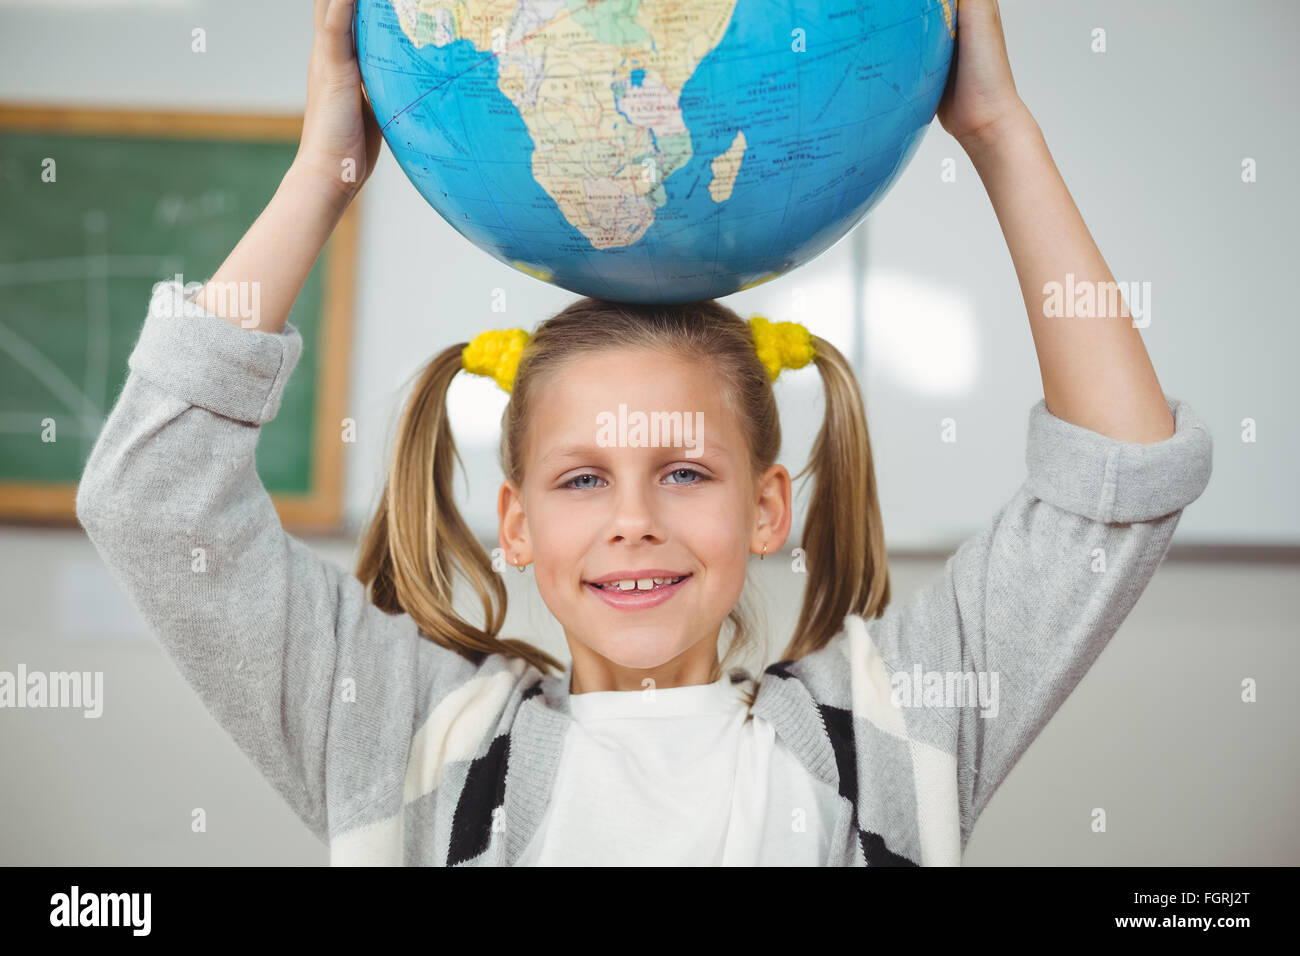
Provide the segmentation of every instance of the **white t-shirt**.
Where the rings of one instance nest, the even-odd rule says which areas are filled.
[[[727,674],[713,684],[640,691],[609,691],[570,695],[571,717],[547,811],[517,865],[753,865],[816,866],[825,861],[832,827],[843,802],[834,787],[814,778],[784,745],[764,718],[748,716],[741,694],[750,683],[733,684]]]

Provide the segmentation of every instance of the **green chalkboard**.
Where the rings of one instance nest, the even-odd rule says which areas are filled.
[[[272,196],[296,152],[299,118],[199,116],[0,107],[0,517],[72,518],[75,487],[95,439],[128,373],[127,358],[140,330],[154,283],[179,276],[186,284],[210,278]],[[256,467],[287,526],[330,528],[338,519],[339,417],[330,413],[345,392],[343,355],[351,289],[354,213],[350,213],[311,273],[289,317],[304,337],[304,351],[276,418],[262,428]]]

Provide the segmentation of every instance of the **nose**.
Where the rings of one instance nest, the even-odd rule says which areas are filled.
[[[610,537],[614,541],[662,540],[662,531],[654,501],[653,490],[638,482],[623,482],[613,500],[613,512],[610,518]]]

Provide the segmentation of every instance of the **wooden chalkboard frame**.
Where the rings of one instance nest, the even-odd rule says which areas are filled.
[[[314,433],[312,437],[311,488],[307,494],[270,494],[282,523],[287,529],[316,532],[337,531],[341,519],[342,445],[339,431],[347,397],[349,351],[354,300],[359,201],[354,199],[333,232],[325,251],[319,337],[318,377],[314,399]],[[0,130],[74,135],[135,136],[166,139],[207,139],[258,142],[299,142],[303,117],[295,115],[171,112],[8,104],[0,103]],[[76,483],[0,482],[0,520],[20,520],[50,523],[75,522]]]

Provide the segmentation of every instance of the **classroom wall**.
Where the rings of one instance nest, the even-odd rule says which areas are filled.
[[[1116,277],[1154,282],[1156,317],[1143,334],[1167,393],[1189,400],[1215,433],[1215,474],[1204,496],[1185,513],[1175,543],[1297,544],[1300,534],[1294,491],[1299,438],[1283,417],[1297,406],[1289,364],[1298,334],[1281,287],[1296,187],[1282,165],[1295,151],[1295,61],[1284,55],[1299,18],[1291,3],[1165,2],[1001,2],[1018,83]],[[1300,863],[1300,831],[1289,817],[1300,791],[1300,757],[1292,737],[1300,706],[1271,676],[1295,672],[1296,564],[1213,560],[1170,557],[1106,652],[995,796],[968,847],[967,863]],[[936,123],[907,172],[864,227],[785,280],[725,300],[736,309],[790,318],[800,289],[806,324],[861,361],[898,602],[939,571],[954,545],[982,526],[1024,478],[1024,420],[1042,391],[1020,295],[995,219],[970,165]],[[0,713],[0,863],[322,863],[325,852],[221,732],[153,641],[81,532],[0,525],[0,668],[104,670],[108,697],[103,719],[50,711]],[[300,111],[310,39],[309,3],[201,0],[95,2],[0,0],[0,99],[203,110]],[[366,518],[380,486],[388,433],[405,380],[426,356],[485,327],[529,326],[573,297],[513,271],[473,248],[429,209],[386,154],[364,194],[350,401],[360,428],[346,463],[346,510],[353,530]],[[495,448],[471,434],[494,435],[505,396],[488,382],[469,378],[457,386],[451,411],[467,468],[466,509],[487,544],[495,540]],[[821,393],[812,372],[783,379],[780,389],[791,473],[806,459]],[[506,575],[513,601],[506,627],[564,655],[563,637],[526,576]],[[756,566],[754,589],[770,609],[772,635],[788,634],[800,597],[785,553]],[[351,566],[352,538],[310,538],[324,557]],[[1241,155],[1264,156],[1253,194],[1233,178]],[[931,437],[950,414],[968,438],[944,449]],[[1085,55],[1090,28],[1109,24],[1110,53]],[[1242,416],[1260,419],[1262,441],[1247,448],[1236,437]],[[1100,837],[1087,829],[1091,807],[1107,806],[1112,828]],[[1260,703],[1239,704],[1239,683],[1248,675],[1260,679]],[[192,807],[209,810],[209,833],[189,833]],[[192,27],[207,29],[208,53],[190,53]],[[958,181],[942,184],[937,170],[953,156]],[[506,289],[507,314],[490,311],[494,289]]]

